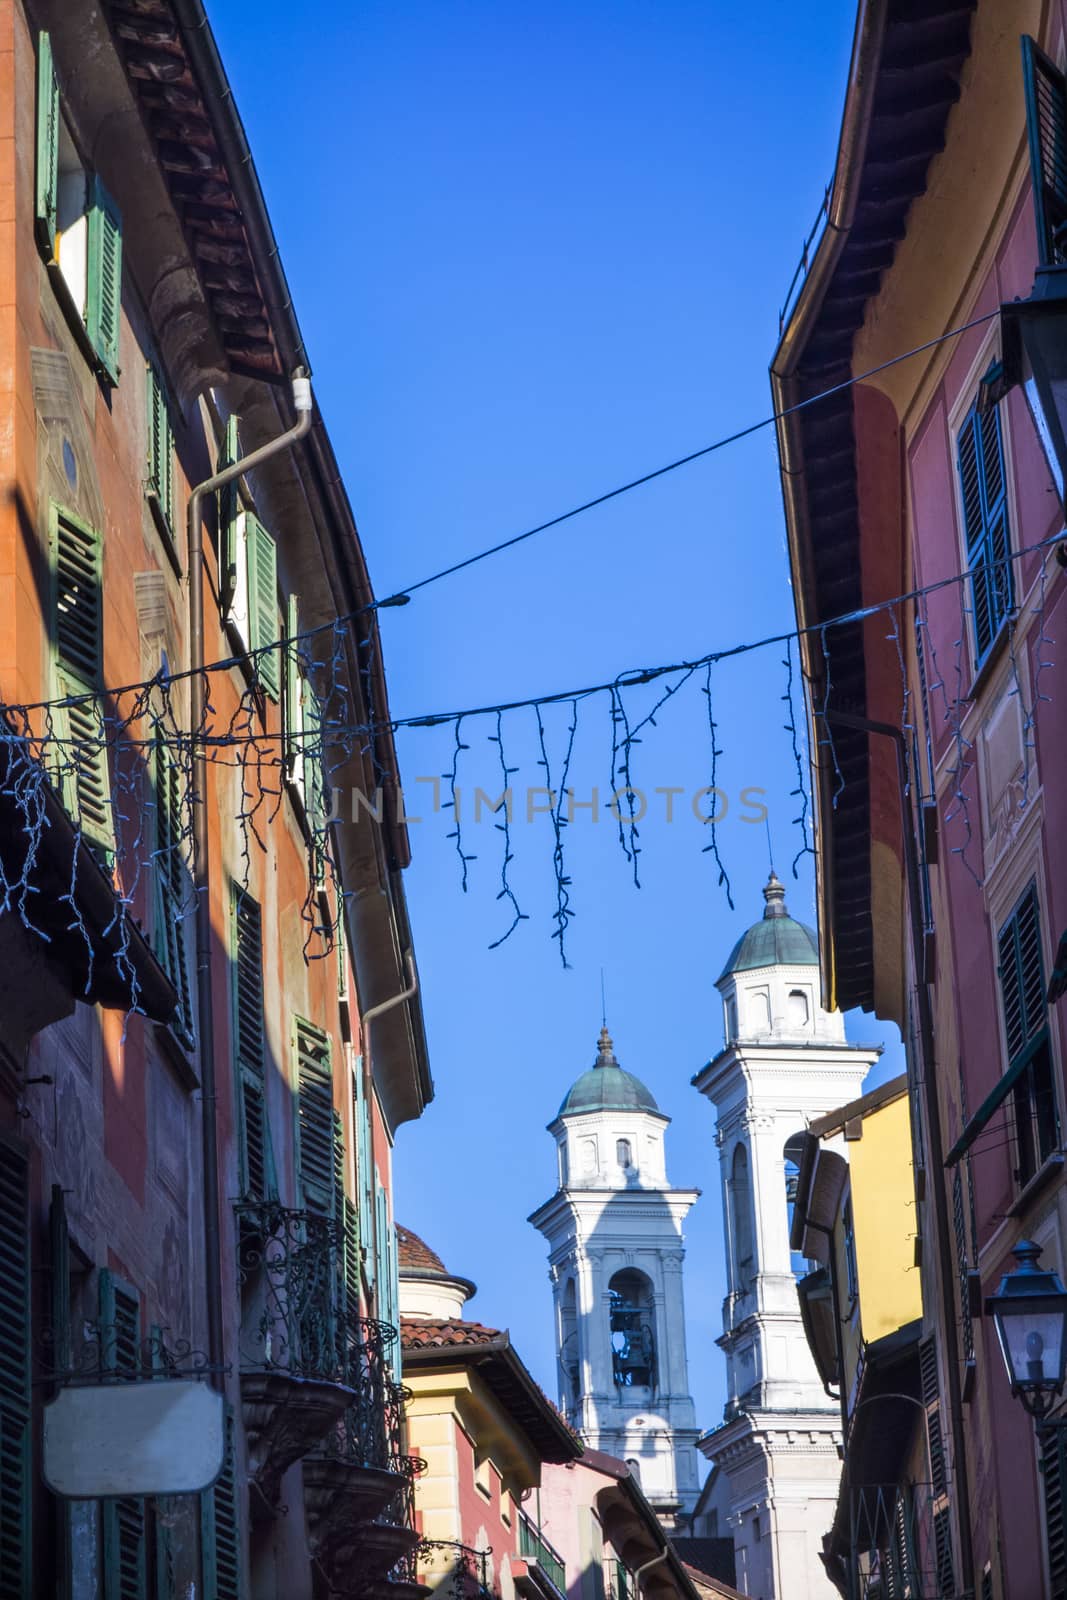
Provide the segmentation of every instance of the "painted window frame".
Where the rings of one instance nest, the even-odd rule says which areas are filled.
[[[979,640],[976,627],[973,573],[980,563],[972,557],[982,540],[969,538],[960,459],[961,440],[968,427],[974,432],[981,386],[1001,361],[999,326],[994,326],[982,343],[949,409],[947,420],[949,455],[959,571],[968,576],[959,591],[967,617],[963,630],[966,637],[972,686],[984,678],[988,667],[998,658],[1017,613],[1018,601],[1014,559],[1008,559],[1005,570],[1007,581],[1007,602],[984,645]],[[986,414],[994,417],[999,448],[1003,489],[995,504],[1001,506],[1005,524],[1005,553],[1008,558],[1015,557],[1015,533],[1018,523],[1011,421],[1005,399],[1001,399]],[[983,528],[982,539],[990,531]]]
[[[37,34],[35,161],[35,238],[63,313],[96,377],[106,389],[117,386],[120,376],[119,353],[121,331],[122,273],[122,219],[119,209],[97,172],[82,158],[62,111],[62,104],[49,33],[42,31]],[[60,141],[64,134],[74,146],[85,177],[86,275],[84,303],[79,307],[72,286],[59,263],[58,198]]]

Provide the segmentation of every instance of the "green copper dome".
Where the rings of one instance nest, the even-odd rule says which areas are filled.
[[[558,1115],[609,1110],[639,1111],[659,1114],[659,1108],[649,1089],[637,1078],[620,1067],[614,1055],[612,1040],[605,1026],[600,1032],[597,1061],[594,1066],[579,1077],[563,1100]]]
[[[784,887],[773,872],[763,891],[766,903],[763,918],[748,929],[735,946],[726,963],[718,982],[733,974],[749,970],[776,965],[818,965],[819,959],[816,935],[810,928],[790,917],[786,908]]]

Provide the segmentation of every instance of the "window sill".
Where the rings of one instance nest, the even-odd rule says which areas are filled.
[[[145,495],[154,523],[175,575],[180,579],[184,574],[174,534],[172,527],[162,508],[159,497],[154,489],[147,488]]]
[[[983,658],[974,673],[971,684],[964,698],[969,703],[975,702],[986,688],[990,679],[1007,651],[1011,629],[1014,625],[1018,614],[1016,609],[1012,608],[1003,619]]]
[[[76,305],[57,261],[45,257],[45,266],[54,294],[68,326],[80,350],[106,398],[109,402],[112,389],[117,386],[117,382],[103,364],[89,338],[83,318]]]
[[[1052,1182],[1063,1174],[1065,1163],[1064,1153],[1056,1152],[1047,1158],[1043,1164],[1025,1185],[1012,1205],[1007,1209],[1006,1216],[1013,1218],[1020,1218]]]

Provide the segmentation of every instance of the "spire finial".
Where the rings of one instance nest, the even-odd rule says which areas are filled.
[[[606,1029],[606,1004],[605,981],[605,974],[604,967],[601,965],[600,974],[601,1002],[602,1018],[602,1029]]]
[[[599,1034],[597,1059],[595,1063],[596,1067],[618,1066],[614,1053],[613,1042],[605,1023]]]
[[[788,912],[785,903],[785,890],[772,867],[767,883],[763,891],[765,903],[764,919],[787,916]]]

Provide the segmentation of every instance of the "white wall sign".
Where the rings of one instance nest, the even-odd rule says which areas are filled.
[[[225,1447],[225,1398],[200,1380],[160,1380],[66,1387],[43,1411],[44,1476],[49,1488],[62,1497],[77,1499],[196,1493],[210,1485],[222,1469]]]

